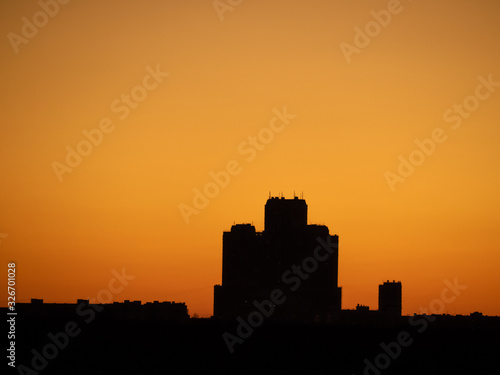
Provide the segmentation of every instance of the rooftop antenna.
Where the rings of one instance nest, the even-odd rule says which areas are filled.
[[[271,197],[271,191],[269,191],[269,200]]]
[[[303,190],[301,193],[301,199],[303,199]]]

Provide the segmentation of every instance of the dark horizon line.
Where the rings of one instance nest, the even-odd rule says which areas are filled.
[[[132,300],[126,299],[121,302],[116,301],[105,303],[90,303],[90,299],[79,299],[75,302],[45,302],[44,299],[31,298],[30,302],[16,302],[16,305],[36,305],[40,306],[57,305],[61,306],[76,305],[83,303],[87,305],[107,306],[108,305],[132,305],[136,306],[159,305],[170,305],[187,306],[186,302],[166,301],[162,301],[156,300],[150,301]],[[474,311],[467,314],[457,314],[443,313],[439,314],[435,313],[418,313],[414,312],[409,314],[402,314],[401,317],[422,316],[433,316],[466,317],[477,317],[500,318],[500,315],[486,315],[479,311]],[[369,306],[359,304],[354,308],[348,308],[339,310],[342,312],[370,312],[368,313],[380,312],[377,310],[369,309]],[[213,314],[204,318],[199,317],[194,319],[207,319],[214,318]],[[0,306],[0,309],[8,310],[10,308],[6,306]],[[196,312],[192,315],[198,315]]]

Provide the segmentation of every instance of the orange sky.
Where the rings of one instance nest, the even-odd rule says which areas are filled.
[[[3,1],[0,5],[1,33],[0,168],[3,182],[0,197],[0,260],[17,262],[17,299],[43,298],[46,302],[75,302],[77,298],[92,298],[109,283],[114,268],[136,276],[115,299],[186,301],[191,315],[211,316],[214,284],[221,283],[222,233],[236,223],[253,222],[258,231],[263,229],[264,204],[269,194],[303,192],[309,208],[309,222],[329,225],[331,234],[339,234],[339,283],[343,288],[342,308],[353,308],[358,302],[377,308],[378,285],[389,278],[403,282],[403,314],[411,314],[440,296],[446,278],[469,286],[453,303],[446,306],[447,313],[481,312],[500,316],[500,236],[500,176],[500,129],[500,52],[500,3],[495,0],[425,1],[244,1],[239,5],[214,8],[213,1],[69,1],[66,5],[47,0],[46,12],[36,1]],[[202,189],[212,180],[208,173],[223,170],[233,159],[240,171],[186,224],[178,205],[193,206],[193,189]],[[446,139],[425,156],[414,141],[430,138],[437,128]],[[386,176],[396,176],[401,156],[421,164],[391,185]],[[285,109],[293,118],[278,132],[266,130],[277,112]],[[98,130],[102,122],[106,131],[89,152],[82,132]],[[78,149],[87,154],[69,171],[66,148]],[[251,161],[249,137],[274,137],[267,144],[260,142]],[[66,168],[58,177],[53,165]],[[356,37],[359,29],[372,35]]]

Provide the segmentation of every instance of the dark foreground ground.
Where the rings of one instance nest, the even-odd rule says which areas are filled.
[[[126,322],[97,316],[92,322],[86,323],[80,318],[73,318],[80,332],[66,342],[64,336],[60,334],[71,319],[37,318],[23,319],[21,315],[16,322],[16,366],[26,366],[22,371],[9,367],[4,354],[2,367],[12,374],[250,374],[464,374],[500,374],[500,327],[497,321],[486,323],[476,322],[456,325],[435,321],[424,326],[423,320],[412,325],[407,321],[395,326],[332,325],[266,324],[256,329],[243,343],[234,345],[234,354],[230,353],[222,337],[225,331],[236,334],[237,323],[219,322],[208,319],[195,319],[182,323],[154,322]],[[49,332],[59,338],[60,349],[55,350]],[[405,345],[395,344],[399,337]],[[388,347],[389,355],[380,345]],[[41,358],[42,354],[53,359]]]

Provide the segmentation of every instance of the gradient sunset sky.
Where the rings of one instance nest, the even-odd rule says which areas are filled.
[[[190,315],[211,316],[214,284],[222,283],[222,233],[236,223],[252,223],[260,232],[264,228],[264,205],[270,193],[290,198],[303,192],[309,208],[309,223],[328,225],[331,234],[339,234],[339,285],[343,287],[342,308],[354,308],[358,302],[377,310],[378,285],[388,279],[403,282],[403,314],[413,314],[440,297],[447,279],[468,287],[444,312],[463,315],[476,311],[500,316],[500,121],[500,4],[497,0],[389,1],[266,0],[222,1],[151,0],[143,1],[72,1],[42,10],[40,2],[7,0],[0,3],[1,34],[0,169],[3,183],[0,198],[0,258],[6,273],[8,261],[16,261],[18,302],[42,297],[46,302],[75,302],[77,298],[94,298],[107,285],[115,269],[136,277],[114,300],[170,301],[187,302]],[[185,219],[179,207],[193,207],[194,189],[201,190],[233,160],[239,172],[202,208]],[[84,134],[102,126],[107,130],[92,148],[79,147],[88,154],[68,168],[67,154],[87,139]],[[276,115],[285,111],[291,118],[273,122],[281,131],[265,130]],[[125,102],[131,93],[141,100]],[[53,168],[67,167],[59,176]],[[258,146],[252,146],[250,137],[257,137]],[[1,305],[6,305],[7,295],[1,295]],[[427,146],[425,155],[418,144]]]

